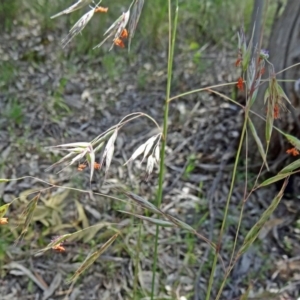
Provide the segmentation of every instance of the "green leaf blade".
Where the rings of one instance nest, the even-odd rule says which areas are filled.
[[[299,168],[300,168],[300,159],[299,159],[295,161],[282,169],[278,174],[287,174],[292,172]]]
[[[7,203],[9,204],[2,205],[0,208],[0,218],[2,218],[6,213],[11,203]]]
[[[282,180],[291,175],[290,173],[284,173],[282,174],[277,174],[277,175],[270,178],[266,180],[258,186],[260,187],[264,187],[276,182]]]
[[[260,218],[253,226],[248,233],[245,238],[242,246],[238,253],[240,255],[244,254],[257,238],[262,228],[268,220],[275,210],[283,197],[284,191],[288,182],[288,180],[286,179],[280,191],[279,192],[272,201],[270,205],[263,213]]]
[[[258,149],[267,168],[269,171],[269,169],[266,158],[266,154],[263,147],[262,143],[258,135],[254,125],[250,118],[248,118],[248,124],[251,132],[258,147]]]

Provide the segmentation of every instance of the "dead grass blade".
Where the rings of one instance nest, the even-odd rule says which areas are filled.
[[[194,234],[200,239],[204,241],[208,244],[213,248],[216,249],[216,245],[213,243],[208,239],[204,236],[198,233],[194,228],[182,221],[168,214],[165,214],[165,217],[170,221],[176,225],[178,227],[186,230]]]
[[[83,228],[85,228],[89,227],[89,222],[84,210],[83,206],[76,200],[75,199],[76,209],[77,207],[78,216],[77,220],[82,223]]]
[[[76,271],[72,277],[70,278],[68,282],[70,283],[76,281],[80,275],[92,265],[98,258],[101,254],[106,251],[111,244],[115,241],[119,234],[120,233],[117,233],[114,235],[103,245],[95,252],[88,256],[82,264]]]
[[[260,218],[256,223],[250,230],[246,236],[242,246],[238,253],[238,257],[243,254],[244,254],[257,238],[261,230],[279,204],[283,195],[288,182],[287,178],[284,182],[282,187],[277,196],[273,199],[271,204],[270,205],[263,213]]]
[[[161,215],[164,215],[162,211],[157,208],[156,206],[139,196],[131,192],[124,192],[125,196],[126,195],[135,202],[139,205],[145,209],[147,209],[153,213]]]
[[[39,255],[51,249],[65,241],[67,239],[70,241],[78,240],[83,239],[84,242],[87,242],[91,240],[96,234],[99,230],[105,227],[109,227],[108,228],[113,230],[110,223],[104,222],[97,224],[72,233],[62,235],[56,238],[44,248],[40,250],[35,255]]]
[[[60,16],[65,14],[69,14],[91,3],[93,1],[91,0],[78,0],[78,1],[66,9],[52,16],[51,15],[51,19],[53,19]],[[98,3],[99,4],[100,4],[102,0]]]
[[[38,256],[47,251],[54,248],[62,243],[67,239],[73,235],[71,234],[65,234],[63,235],[62,235],[56,238],[51,242],[44,248],[38,251],[35,255],[36,256]]]
[[[95,236],[99,231],[100,230],[106,227],[109,230],[115,230],[112,226],[112,224],[107,222],[102,222],[97,224],[96,224],[83,229],[73,233],[72,232],[71,236],[67,239],[71,241],[77,240],[81,240],[82,239],[85,243],[88,242],[94,238]]]
[[[171,222],[167,221],[153,218],[128,212],[120,210],[118,210],[122,213],[129,215],[134,216],[142,220],[144,220],[163,227],[177,227]]]
[[[36,276],[37,274],[34,275],[30,270],[19,263],[13,261],[8,264],[1,267],[4,269],[6,269],[7,268],[13,270],[18,270],[19,277],[22,273],[22,275],[25,275],[33,282],[42,290],[45,291],[46,289],[46,287],[40,279]],[[6,297],[2,297],[2,299],[7,299]]]
[[[184,229],[188,230],[190,232],[194,233],[195,231],[195,229],[189,225],[182,221],[168,214],[165,214],[166,218],[176,225],[176,226],[181,228]]]
[[[147,209],[153,213],[164,216],[167,219],[171,222],[177,227],[187,230],[192,233],[196,235],[199,239],[203,240],[209,244],[212,248],[216,249],[216,245],[210,241],[205,237],[197,232],[194,228],[182,221],[164,212],[159,209],[154,205],[141,197],[131,192],[122,192],[125,194],[144,209]]]
[[[34,212],[37,206],[38,201],[40,197],[40,193],[39,193],[31,200],[30,200],[25,209],[23,213],[24,216],[26,216],[25,222],[21,233],[17,240],[17,241],[23,238],[24,234],[25,235],[32,220]]]
[[[63,150],[69,150],[67,151],[71,150],[68,148],[71,148],[74,152],[77,148],[79,153],[80,151],[81,153],[82,148],[85,148],[89,146],[91,144],[87,142],[75,142],[73,143],[69,143],[57,145],[55,146],[47,147],[47,149],[56,148],[66,148]]]
[[[131,42],[134,36],[138,22],[139,22],[140,16],[143,8],[144,2],[144,0],[134,0],[131,5],[132,7],[131,15],[128,26],[129,35],[128,42],[128,50],[130,51]]]

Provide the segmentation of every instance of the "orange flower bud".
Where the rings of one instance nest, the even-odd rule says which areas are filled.
[[[238,57],[235,63],[236,68],[237,67],[240,67],[242,62],[242,58],[240,57]]]
[[[61,245],[61,243],[57,245],[56,244],[53,248],[52,246],[52,249],[58,252],[65,252],[65,248]]]
[[[109,8],[101,7],[102,6],[98,7],[94,10],[95,13],[99,13],[97,12],[102,13],[107,13],[108,9]]]
[[[278,104],[275,104],[274,109],[274,119],[278,119],[280,117],[280,113],[279,115],[280,112],[280,109]]]
[[[100,164],[96,162],[94,164],[94,169],[99,170],[101,168],[101,164]]]
[[[240,77],[239,76],[237,83],[237,88],[242,91],[244,90],[243,81],[244,80]]]
[[[0,218],[0,225],[3,225],[8,224],[8,218]]]
[[[76,169],[79,171],[83,171],[86,167],[88,165],[84,164],[79,164],[78,168]]]
[[[299,151],[295,148],[290,148],[292,149],[288,149],[286,152],[287,154],[291,154],[291,155],[295,156],[299,155]]]
[[[125,46],[123,41],[119,38],[117,38],[116,40],[115,38],[114,44],[119,47],[124,48]]]
[[[128,37],[128,31],[125,29],[123,29],[122,34],[121,32],[120,38],[125,39]]]

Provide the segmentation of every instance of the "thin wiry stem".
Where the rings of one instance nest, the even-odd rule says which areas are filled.
[[[243,127],[235,162],[232,178],[230,189],[227,200],[221,229],[219,243],[221,247],[221,242],[228,213],[228,211],[231,195],[232,197],[233,188],[235,181],[235,177],[237,166],[239,160],[244,139],[247,133],[247,125],[251,104],[250,106],[250,101],[245,102],[248,104],[245,111],[245,115]],[[237,260],[237,256],[233,264],[232,262],[237,242],[237,239],[241,224],[244,210],[244,206],[246,198],[247,182],[247,176],[246,178],[245,189],[244,200],[242,206],[238,223],[238,227],[236,232],[235,239],[229,266],[226,273],[225,277],[224,277],[220,288],[217,295],[216,300],[220,299],[221,294],[223,290],[226,280],[230,273]],[[247,158],[248,150],[247,137],[246,139],[246,168],[247,166]],[[261,49],[262,37],[263,28],[264,24],[263,24],[260,38],[259,49]],[[263,166],[263,164],[259,173],[260,174]],[[268,8],[268,0],[266,6]],[[247,175],[247,167],[246,169],[246,177]],[[265,10],[265,16],[267,11]],[[268,152],[268,146],[266,152]],[[251,96],[248,98],[251,99]],[[259,174],[257,178],[258,180]]]
[[[129,114],[122,118],[122,120],[117,124],[111,127],[99,135],[91,141],[92,145],[94,143],[102,137],[104,136],[111,131],[121,127],[131,121],[140,117],[145,117],[149,119],[155,124],[159,131],[161,131],[161,129],[157,122],[150,116],[147,114],[140,112],[136,112]]]
[[[165,156],[165,151],[167,139],[168,125],[169,106],[169,102],[171,90],[173,63],[174,52],[175,44],[176,32],[178,20],[178,0],[176,0],[176,6],[174,23],[172,32],[172,11],[171,0],[168,0],[169,30],[168,65],[166,96],[164,111],[163,133],[161,153],[160,162],[160,167],[158,188],[157,195],[157,207],[159,208],[161,204],[162,200],[163,189]],[[154,259],[152,271],[152,279],[151,296],[151,300],[154,300],[155,282],[156,271],[158,252],[158,241],[159,227],[157,224],[156,229],[155,243],[154,252]]]
[[[122,119],[119,123],[119,124],[125,122],[124,120],[129,117],[134,116],[132,115],[137,115],[137,114],[142,117],[143,116],[151,120],[157,127],[160,132],[161,130],[161,129],[157,122],[156,122],[154,118],[153,118],[147,114],[142,112],[137,112],[129,114]],[[130,120],[132,120],[131,118]]]
[[[141,220],[139,220],[138,231],[138,235],[136,249],[135,268],[134,272],[133,291],[133,298],[137,300],[139,300],[139,295],[137,294],[138,288],[138,276],[139,272],[140,254],[141,250],[142,234],[142,228],[143,224]]]
[[[247,200],[249,196],[247,198],[248,172],[248,146],[247,129],[247,125],[245,129],[246,141],[245,145],[246,155],[246,162],[245,179],[245,183],[244,198],[243,200],[240,214],[234,242],[233,248],[229,265],[230,267],[232,264],[233,260],[237,243],[238,236],[241,226],[244,211],[244,207]],[[261,28],[259,44],[258,50],[259,49],[258,53],[260,53],[262,43],[263,33],[264,25],[265,27],[266,16],[268,8],[268,1],[266,1],[266,3],[264,11],[264,17],[263,24]],[[250,108],[251,107],[250,100],[252,97],[252,95],[250,95],[247,100],[246,103],[248,104],[247,107],[245,115],[244,125],[247,124],[249,116]],[[263,163],[258,174],[255,182],[253,188],[255,187],[264,165],[264,163]],[[222,285],[221,287],[218,294],[220,295],[222,291]],[[256,68],[258,67],[258,59],[257,57]],[[227,274],[231,273],[230,272],[228,268],[226,275]],[[268,146],[266,150],[266,156],[267,154],[268,150]],[[253,94],[252,88],[250,90]],[[248,93],[246,90],[246,95],[248,95]],[[223,281],[226,281],[225,277]]]
[[[247,128],[246,126],[245,139],[245,156],[246,154],[245,161],[245,180],[244,195],[244,199],[246,198],[248,181],[248,140],[247,136],[248,132],[247,133]],[[233,246],[233,248],[231,256],[229,265],[231,265],[233,260],[237,243],[239,230],[241,225],[245,202],[243,200],[242,205],[240,215],[234,241]],[[246,84],[246,88],[245,95],[248,95],[248,88]],[[249,106],[249,102],[247,98],[246,102]],[[248,98],[251,99],[252,95]],[[247,119],[244,121],[247,122]],[[243,78],[245,75],[244,73]]]
[[[220,84],[209,86],[202,88],[193,90],[180,94],[176,95],[176,96],[172,97],[167,101],[170,102],[176,99],[189,95],[199,92],[204,91],[206,91],[213,88],[220,87],[228,86],[232,85],[236,85],[236,82],[229,82],[231,83],[226,83]]]
[[[176,95],[172,97],[168,100],[170,102],[179,98],[190,95],[196,93],[204,91],[208,91],[214,88],[227,86],[236,85],[236,82],[232,82],[228,83],[225,83],[214,85],[209,86],[193,90]],[[277,75],[293,67],[300,65],[300,63],[297,63],[276,73],[275,74]],[[295,82],[296,80],[287,79],[283,80],[281,79],[276,80],[279,82]],[[262,83],[269,82],[269,79],[265,80],[261,80]]]
[[[236,175],[238,164],[240,157],[243,145],[244,139],[247,129],[247,122],[249,114],[250,109],[250,105],[246,106],[244,122],[240,139],[233,170],[230,188],[227,198],[224,213],[221,227],[218,241],[216,253],[215,253],[211,271],[208,287],[206,296],[206,300],[209,300],[210,298],[213,282],[217,261],[217,257],[221,249],[222,244],[222,240],[224,232],[228,214],[230,201],[232,196]]]
[[[296,63],[286,68],[281,70],[282,71],[277,72],[276,75],[277,75],[286,71],[290,69],[300,65],[300,63]]]
[[[233,170],[230,188],[227,198],[224,213],[221,227],[219,237],[216,253],[215,252],[212,268],[208,287],[206,296],[206,300],[209,300],[211,292],[213,281],[214,276],[216,268],[217,260],[218,255],[221,249],[222,240],[224,232],[228,214],[230,201],[232,196],[235,181],[236,177],[237,169],[243,144],[247,126],[247,122],[249,111],[249,109],[246,109],[244,122],[240,139]]]
[[[234,100],[227,96],[221,93],[214,90],[208,89],[208,91],[217,95],[224,99],[229,101],[240,107],[244,110],[246,110],[246,107],[243,105]],[[262,120],[266,122],[266,118],[262,116],[258,113],[250,109],[249,112],[250,113],[256,116]],[[273,124],[273,129],[274,129],[280,133],[281,135],[282,133],[282,131],[274,125]],[[268,146],[267,144],[266,153],[268,153]],[[259,176],[261,172],[260,170],[259,174]],[[248,196],[247,197],[248,199]]]

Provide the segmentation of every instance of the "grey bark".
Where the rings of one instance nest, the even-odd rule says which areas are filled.
[[[261,33],[262,25],[262,19],[264,7],[265,0],[255,0],[253,8],[251,24],[251,30],[255,29],[254,30],[253,35],[253,53],[255,50],[259,46]],[[249,33],[252,34],[252,32]]]
[[[288,0],[287,4],[281,16],[274,22],[269,42],[268,50],[270,55],[269,60],[274,66],[276,73],[300,61],[300,1]],[[299,98],[300,92],[295,89],[295,83],[287,82],[279,82],[292,103],[292,107],[287,107],[291,112],[285,112],[281,111],[281,119],[275,120],[274,125],[280,128],[286,132],[294,133],[298,131],[298,138],[300,138],[300,131],[299,121],[300,112],[299,108],[300,104]],[[275,159],[285,151],[282,138],[273,129],[273,133],[268,158]],[[260,89],[255,103],[252,108],[258,114],[265,116],[266,108],[263,103],[264,95],[267,86],[267,82]],[[289,79],[296,80],[300,78],[300,67],[297,66],[279,74],[275,77],[279,80],[285,80]],[[262,140],[264,141],[265,123],[260,118],[250,115]],[[253,162],[261,161],[256,151],[257,147],[254,140],[249,135],[249,149],[251,149],[250,157]],[[299,126],[298,130],[295,129]]]

